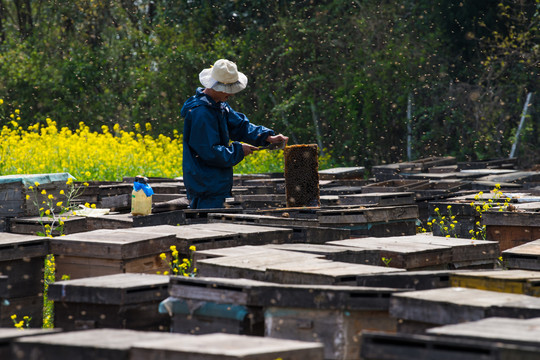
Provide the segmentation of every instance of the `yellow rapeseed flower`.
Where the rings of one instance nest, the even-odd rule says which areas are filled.
[[[194,252],[195,250],[196,252],[196,247],[192,245],[192,246],[189,247],[189,250]]]
[[[46,194],[46,190],[44,188],[41,192],[42,195],[45,195]]]

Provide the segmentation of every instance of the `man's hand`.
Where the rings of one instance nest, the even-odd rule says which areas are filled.
[[[244,156],[250,155],[251,154],[255,151],[259,149],[258,148],[254,146],[248,144],[242,143],[243,153],[244,151]]]
[[[277,134],[279,135],[269,136],[266,139],[267,142],[272,143],[278,143],[283,142],[287,143],[287,142],[289,138],[288,137],[281,134]]]

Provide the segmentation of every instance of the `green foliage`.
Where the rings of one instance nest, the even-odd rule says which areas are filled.
[[[248,115],[252,122],[270,127],[291,137],[291,143],[317,143],[332,154],[335,162],[344,165],[370,165],[404,160],[406,156],[407,98],[413,97],[413,156],[454,155],[461,161],[508,156],[526,94],[537,87],[539,50],[538,45],[539,0],[438,1],[402,2],[326,0],[317,2],[305,0],[286,1],[240,0],[217,2],[202,0],[144,0],[140,1],[80,0],[61,2],[51,0],[2,2],[4,9],[0,13],[0,95],[10,108],[28,108],[22,127],[53,118],[59,125],[75,128],[81,120],[93,130],[118,123],[123,130],[132,131],[134,124],[152,122],[154,132],[170,136],[175,129],[181,131],[183,121],[179,114],[180,106],[199,86],[198,73],[221,57],[232,59],[249,78],[249,87],[231,101],[233,108]],[[529,121],[524,128],[521,155],[531,161],[537,158],[540,132],[536,121]]]

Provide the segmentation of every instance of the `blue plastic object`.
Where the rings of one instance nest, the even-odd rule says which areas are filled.
[[[134,182],[134,191],[136,191],[143,190],[143,191],[148,198],[154,194],[153,190],[150,186],[150,185],[139,182]]]

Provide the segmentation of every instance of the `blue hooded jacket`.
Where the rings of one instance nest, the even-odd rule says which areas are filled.
[[[189,98],[184,104],[181,110],[181,114],[184,118],[183,159],[183,179],[190,199],[194,197],[207,198],[217,196],[230,197],[233,180],[233,166],[243,160],[244,156],[241,141],[256,146],[267,145],[266,138],[271,135],[275,135],[274,131],[263,126],[258,126],[251,124],[246,116],[233,110],[226,102],[216,102],[209,96],[203,93],[204,88],[198,88],[195,95]]]

